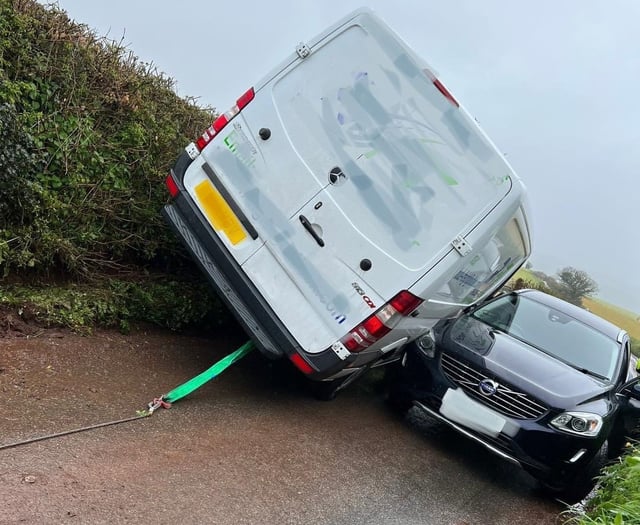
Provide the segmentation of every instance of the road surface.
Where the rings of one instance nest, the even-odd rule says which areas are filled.
[[[268,363],[255,351],[209,384],[167,409],[144,419],[0,451],[0,523],[211,524],[510,524],[554,524],[563,507],[539,494],[533,481],[524,473],[436,423],[412,415],[400,420],[387,409],[380,393],[368,385],[350,387],[333,402],[317,402],[305,391],[297,371]],[[135,415],[149,401],[200,372],[244,342],[240,333],[208,338],[178,335],[155,329],[142,329],[127,335],[105,330],[86,336],[48,329],[32,336],[0,338],[0,444]]]

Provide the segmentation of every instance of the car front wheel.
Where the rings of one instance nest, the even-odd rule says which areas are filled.
[[[386,394],[385,399],[387,405],[394,413],[400,417],[404,417],[409,410],[413,405],[413,401],[402,386],[405,386],[402,380],[402,366],[400,360],[385,366],[385,374],[384,381]]]
[[[540,481],[544,489],[558,499],[569,504],[579,501],[586,497],[593,488],[595,484],[595,478],[600,475],[602,468],[608,463],[608,441],[605,440],[598,451],[586,465],[575,473],[569,479],[564,479],[556,484],[555,480],[544,479]]]

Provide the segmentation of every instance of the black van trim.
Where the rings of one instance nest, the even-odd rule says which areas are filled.
[[[190,227],[181,215],[176,206],[168,205],[162,210],[164,217],[189,251],[192,257],[196,261],[215,289],[220,297],[224,299],[229,309],[233,312],[243,328],[253,335],[260,349],[268,358],[279,358],[283,356],[283,351],[274,344],[273,339],[263,328],[249,312],[243,300],[237,295],[218,265],[213,260],[193,233]]]

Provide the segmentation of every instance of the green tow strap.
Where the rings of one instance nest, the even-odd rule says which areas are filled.
[[[249,341],[202,373],[172,390],[167,394],[155,399],[149,403],[147,409],[136,411],[136,416],[83,427],[20,441],[3,445],[0,445],[0,450],[11,448],[36,442],[69,435],[89,430],[110,426],[140,419],[152,415],[155,410],[161,407],[169,409],[172,403],[184,397],[199,388],[204,384],[214,378],[253,349],[254,347],[253,343]]]
[[[188,381],[170,391],[162,398],[169,403],[173,403],[184,397],[197,389],[221,373],[230,366],[239,360],[251,351],[254,347],[253,342],[249,341],[238,349],[216,363],[211,367]]]
[[[155,410],[159,408],[170,408],[171,404],[186,396],[199,388],[206,383],[220,374],[230,366],[250,352],[254,347],[253,341],[249,341],[227,356],[217,362],[208,369],[186,382],[173,389],[168,393],[159,397],[150,402],[147,409],[137,411],[138,417],[144,417],[152,415]]]

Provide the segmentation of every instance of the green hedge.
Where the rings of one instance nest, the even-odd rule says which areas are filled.
[[[132,265],[162,265],[176,253],[176,244],[158,214],[167,194],[162,181],[179,151],[210,123],[213,113],[175,95],[172,80],[156,72],[152,65],[142,63],[121,45],[98,38],[85,27],[71,22],[64,12],[54,7],[44,7],[31,0],[0,0],[0,133],[9,138],[0,143],[0,161],[3,169],[17,161],[13,169],[3,170],[1,183],[9,205],[0,208],[2,271],[4,275],[28,268],[39,274],[62,270],[69,276],[82,278],[108,276],[120,271],[129,271]]]
[[[203,297],[189,294],[188,290],[203,289],[202,278],[158,213],[168,197],[163,181],[181,149],[210,124],[215,112],[175,95],[173,81],[138,59],[121,44],[98,37],[85,26],[71,22],[65,12],[54,6],[43,6],[32,0],[0,0],[0,186],[3,196],[0,206],[0,273],[4,286],[12,282],[14,294],[17,286],[28,283],[21,295],[43,296],[32,285],[37,282],[44,295],[54,282],[56,289],[91,284],[97,295],[112,293],[113,282],[130,282],[133,288],[167,273],[166,281],[182,281],[180,297],[190,304]],[[174,324],[170,319],[154,319],[161,324]],[[201,303],[202,309],[212,307],[207,301]],[[123,305],[122,319],[129,318]]]

